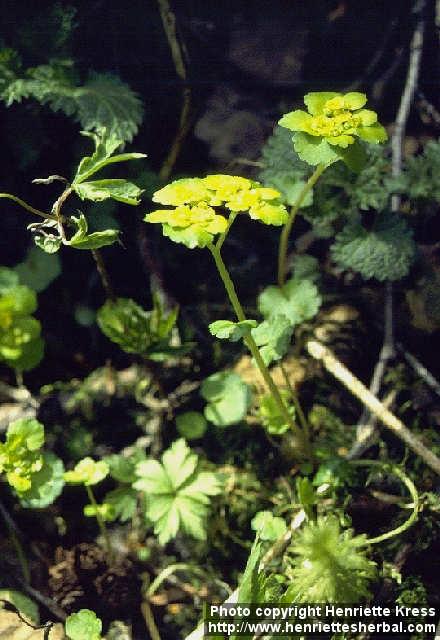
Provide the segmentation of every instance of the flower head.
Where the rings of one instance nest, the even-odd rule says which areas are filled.
[[[83,484],[86,486],[90,486],[100,482],[109,474],[109,468],[106,462],[102,461],[95,462],[91,457],[86,457],[78,462],[73,470],[65,472],[64,478],[67,483],[74,484]]]
[[[262,187],[259,183],[242,177],[218,174],[205,177],[176,180],[153,194],[153,201],[164,205],[173,205],[175,209],[162,209],[154,211],[144,218],[145,222],[162,223],[164,235],[191,248],[205,246],[212,242],[215,235],[226,231],[228,223],[226,217],[212,207],[220,207],[234,214],[248,211],[251,218],[257,219],[266,224],[281,225],[286,222],[288,215],[286,209],[279,201],[280,193],[274,189]]]
[[[295,148],[300,157],[309,164],[330,163],[340,159],[346,160],[347,164],[354,163],[355,154],[359,155],[358,138],[372,144],[377,144],[386,141],[387,135],[384,127],[377,122],[377,115],[374,111],[363,108],[367,100],[365,94],[356,92],[341,94],[333,92],[313,92],[306,95],[303,99],[309,111],[296,110],[283,116],[279,122],[280,125],[295,132],[293,139]],[[353,145],[353,149],[347,149]]]

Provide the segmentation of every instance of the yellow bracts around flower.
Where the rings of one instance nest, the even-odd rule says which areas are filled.
[[[296,133],[293,139],[295,148],[300,157],[310,164],[330,163],[339,159],[348,160],[347,165],[354,158],[355,148],[350,152],[343,152],[360,139],[373,144],[381,143],[387,141],[387,134],[383,126],[377,122],[377,115],[374,111],[363,108],[367,101],[365,94],[357,92],[342,94],[331,92],[311,92],[304,97],[304,102],[309,111],[296,110],[284,115],[279,122],[280,125]]]
[[[64,481],[71,484],[82,484],[86,486],[90,486],[100,482],[109,474],[109,468],[106,462],[102,461],[95,462],[91,457],[86,457],[79,461],[73,470],[64,473]]]
[[[279,201],[280,193],[274,189],[262,187],[259,183],[240,176],[218,174],[200,178],[193,178],[176,180],[153,194],[153,201],[165,205],[174,205],[175,209],[154,211],[143,218],[146,222],[163,224],[163,234],[176,242],[182,243],[190,248],[206,246],[213,241],[213,236],[224,232],[228,225],[227,219],[212,208],[221,207],[233,213],[248,212],[251,218],[257,219],[266,224],[281,225],[285,223],[288,217],[286,209]]]

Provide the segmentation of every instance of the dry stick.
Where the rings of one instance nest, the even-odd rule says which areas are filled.
[[[421,457],[428,466],[440,475],[440,459],[427,447],[393,414],[364,386],[362,382],[351,373],[334,355],[326,346],[315,340],[312,340],[307,343],[306,347],[310,355],[316,359],[322,361],[326,369],[345,385],[349,391],[359,399],[370,411],[378,417],[380,421],[409,446],[415,453]]]
[[[419,75],[423,45],[425,22],[424,12],[425,6],[425,0],[417,0],[413,10],[418,17],[410,46],[410,52],[407,76],[396,119],[391,141],[392,159],[392,176],[396,177],[400,175],[402,168],[402,155],[403,141],[410,110],[413,101]],[[370,392],[375,397],[379,392],[388,362],[395,356],[393,321],[393,291],[391,282],[387,282],[385,294],[385,310],[384,321],[385,325],[383,345],[373,375],[370,385]],[[358,423],[355,448],[358,442],[365,439],[365,434],[373,432],[377,421],[368,410],[365,408]],[[399,194],[394,194],[391,199],[391,211],[396,212],[400,209],[401,198]]]
[[[294,531],[300,528],[306,517],[304,510],[300,510],[294,517],[291,522],[288,530],[268,551],[262,559],[259,566],[260,571],[276,557],[282,554],[290,542]],[[202,623],[183,640],[203,640],[204,636],[204,626]],[[223,604],[233,604],[238,602],[239,589],[237,588],[224,602]]]
[[[412,354],[406,350],[402,344],[397,343],[397,348],[402,354],[408,363],[414,370],[417,375],[424,380],[425,383],[440,397],[440,384],[437,380],[425,366]]]
[[[183,44],[179,43],[176,31],[176,19],[168,0],[158,0],[159,9],[164,28],[170,48],[176,72],[184,84],[188,78],[184,59],[185,50]],[[171,174],[185,138],[189,130],[190,126],[189,116],[191,105],[191,91],[189,85],[183,85],[182,106],[179,122],[179,127],[171,147],[159,173],[159,177],[163,180],[167,180]]]

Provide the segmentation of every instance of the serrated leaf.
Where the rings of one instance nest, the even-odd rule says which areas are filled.
[[[41,249],[48,254],[53,254],[57,252],[60,248],[62,244],[62,240],[61,237],[52,234],[48,235],[35,235],[34,238],[35,245]]]
[[[209,327],[210,333],[220,339],[228,339],[233,342],[236,342],[250,333],[251,329],[257,327],[257,322],[254,320],[247,320],[238,322],[234,322],[226,320],[219,320],[210,324]]]
[[[209,496],[216,495],[220,490],[220,486],[216,477],[210,472],[197,472],[198,457],[192,453],[183,439],[179,439],[162,455],[162,464],[154,460],[139,463],[135,469],[139,479],[132,485],[137,489],[145,492],[145,499],[147,503],[146,516],[154,525],[154,531],[158,536],[160,544],[165,544],[176,535],[180,529],[198,539],[205,539],[205,525],[209,504]]]
[[[318,311],[321,304],[321,297],[315,284],[309,280],[301,280],[294,277],[290,280],[281,288],[274,286],[267,287],[258,297],[258,306],[259,310],[265,318],[269,319],[275,315],[282,315],[286,317],[293,327],[301,323],[314,317]]]
[[[397,280],[407,275],[415,257],[415,244],[413,240],[411,231],[402,217],[388,212],[378,214],[372,229],[368,230],[358,221],[351,222],[336,236],[336,240],[331,249],[333,258],[343,269],[352,269],[359,272],[366,279],[374,277],[381,281],[388,280]]]
[[[43,455],[43,464],[41,470],[33,474],[31,478],[31,488],[28,490],[19,494],[20,504],[26,508],[44,508],[53,503],[61,493],[64,486],[64,466],[62,460],[56,456],[51,452],[45,452]]]
[[[104,501],[105,504],[110,506],[112,513],[114,519],[118,519],[122,522],[126,522],[132,518],[136,511],[137,503],[137,494],[135,490],[127,486],[122,486],[106,494]]]
[[[110,198],[123,203],[131,205],[138,205],[140,202],[140,197],[142,190],[134,184],[123,179],[104,179],[87,182],[82,182],[74,187],[75,192],[83,200],[102,201]]]
[[[78,217],[72,216],[71,219],[77,226],[77,230],[68,243],[71,246],[77,249],[85,250],[98,249],[104,246],[108,246],[113,244],[118,240],[119,234],[119,230],[112,229],[108,229],[104,231],[99,231],[88,234],[88,225],[84,214],[80,213]]]
[[[251,392],[249,386],[242,380],[238,374],[224,371],[226,372],[218,372],[213,374],[203,381],[201,388],[201,395],[208,403],[205,409],[204,414],[207,420],[218,426],[223,427],[238,423],[244,418],[251,403]]]
[[[137,449],[128,457],[117,454],[103,457],[104,462],[108,465],[110,474],[113,478],[119,482],[128,483],[134,482],[136,479],[135,469],[137,464],[145,459],[145,454],[141,449]]]
[[[259,511],[254,517],[251,522],[251,526],[253,530],[258,532],[261,540],[266,541],[275,541],[285,534],[287,530],[286,524],[283,518],[275,516],[269,511]]]

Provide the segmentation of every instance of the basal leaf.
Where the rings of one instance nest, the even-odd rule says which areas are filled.
[[[282,315],[286,317],[293,327],[301,323],[314,317],[318,311],[321,304],[321,297],[315,284],[311,280],[307,280],[298,279],[294,277],[286,283],[282,289],[276,286],[269,286],[258,296],[258,307],[263,316],[268,319],[275,315]]]
[[[67,637],[71,640],[101,640],[102,624],[101,620],[96,615],[94,612],[88,609],[81,609],[81,610],[68,616],[65,623],[65,629]]]
[[[224,371],[226,372],[216,372],[203,381],[201,388],[201,395],[208,403],[205,409],[204,414],[207,420],[218,426],[222,427],[238,423],[244,418],[251,403],[251,392],[249,386],[242,380],[238,374]]]
[[[252,335],[256,343],[260,348],[261,355],[267,367],[273,362],[281,359],[286,353],[289,347],[293,331],[293,326],[290,320],[283,315],[273,315],[252,330]]]
[[[27,491],[20,493],[19,496],[21,505],[26,508],[44,508],[53,503],[56,498],[60,495],[64,486],[64,466],[62,460],[49,451],[43,454],[43,465],[40,471],[33,474],[31,478],[31,488]]]

